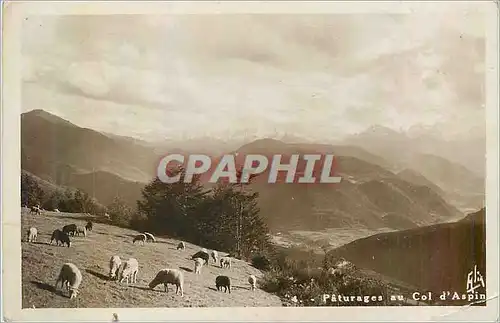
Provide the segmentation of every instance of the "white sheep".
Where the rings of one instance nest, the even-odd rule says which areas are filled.
[[[86,227],[84,226],[78,226],[76,231],[75,234],[76,235],[78,235],[82,234],[85,238],[86,236]]]
[[[136,283],[137,281],[137,275],[139,267],[138,262],[135,258],[130,258],[130,259],[124,262],[122,268],[123,266],[123,268],[120,275],[121,277],[119,281],[121,284],[125,279],[128,285],[129,281],[132,283]]]
[[[231,268],[231,258],[229,257],[223,257],[221,258],[220,259],[220,267],[223,268]]]
[[[248,279],[249,284],[251,285],[251,289],[252,291],[256,289],[256,285],[257,279],[255,275],[250,275]]]
[[[31,227],[27,232],[28,239],[27,237],[28,242],[36,242],[37,238],[37,229],[35,227]]]
[[[177,250],[184,250],[185,248],[185,243],[181,241],[177,246]]]
[[[211,252],[211,256],[213,259],[216,264],[218,260],[218,252],[216,250],[212,250]]]
[[[203,259],[199,258],[195,258],[194,261],[194,273],[197,274],[201,274],[201,268],[202,268],[205,261]]]
[[[176,295],[180,290],[181,297],[183,296],[184,286],[184,278],[183,274],[180,270],[176,269],[171,269],[167,268],[159,271],[153,280],[149,284],[149,288],[154,289],[158,285],[164,283],[165,292],[168,292],[168,284],[172,284],[176,285]]]
[[[56,208],[55,210],[54,208],[54,212],[59,213],[61,212]]]
[[[58,277],[56,281],[55,287],[57,287],[60,281],[61,285],[61,288],[65,286],[70,293],[70,299],[75,298],[78,293],[78,289],[82,281],[82,275],[80,271],[74,264],[70,263],[65,263],[62,267]]]
[[[121,258],[118,256],[116,255],[111,257],[109,264],[110,271],[109,272],[109,278],[112,279],[118,277],[118,272],[120,267],[122,263]]]
[[[151,241],[152,242],[156,242],[156,240],[154,236],[151,233],[145,232],[144,231],[144,235],[146,235],[146,240],[147,242]]]

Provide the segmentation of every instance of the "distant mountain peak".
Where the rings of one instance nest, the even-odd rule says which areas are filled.
[[[69,125],[77,127],[79,127],[69,121],[62,118],[54,114],[48,112],[42,109],[35,109],[28,112],[23,113],[21,116],[24,118],[41,118],[52,123],[59,124]]]
[[[253,141],[252,144],[263,145],[286,145],[286,143],[280,140],[272,138],[261,138],[263,139],[258,139]]]
[[[35,109],[30,111],[29,111],[22,114],[22,115],[31,116],[48,117],[61,119],[63,119],[59,117],[46,111],[42,109]]]
[[[249,142],[244,145],[243,147],[247,146],[258,147],[263,147],[267,148],[274,147],[282,147],[290,145],[288,144],[283,141],[277,139],[269,138],[260,138],[262,139],[257,139]]]
[[[373,125],[364,132],[367,133],[381,135],[396,135],[400,136],[405,134],[404,133],[397,131],[391,128],[380,125]]]

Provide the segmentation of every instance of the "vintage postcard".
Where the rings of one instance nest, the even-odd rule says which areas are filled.
[[[445,2],[300,2],[209,2],[43,2],[3,2],[2,59],[2,314],[5,321],[331,321],[494,321],[498,319],[498,164],[498,5],[495,1]]]

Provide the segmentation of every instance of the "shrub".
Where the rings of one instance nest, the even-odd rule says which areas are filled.
[[[44,199],[45,194],[43,190],[37,181],[34,177],[28,174],[22,173],[21,178],[21,201],[22,205],[33,206],[42,203]]]
[[[365,306],[382,305],[386,304],[388,288],[382,282],[367,276],[354,267],[350,268],[344,272],[339,274],[329,274],[327,268],[318,268],[316,261],[295,261],[288,259],[280,259],[279,266],[265,273],[260,285],[263,290],[280,296],[285,305],[292,306]],[[372,300],[367,301],[363,298],[340,302],[323,302],[322,295],[327,294],[331,295],[333,293],[348,296],[352,295],[357,296],[377,296],[382,295],[384,301]]]
[[[129,226],[132,219],[133,213],[132,211],[126,204],[119,196],[115,196],[113,201],[107,208],[110,218],[111,222],[115,225],[125,227]]]
[[[254,267],[260,270],[266,271],[271,269],[271,263],[266,256],[262,255],[256,255],[258,256],[254,256],[251,261],[253,267]]]

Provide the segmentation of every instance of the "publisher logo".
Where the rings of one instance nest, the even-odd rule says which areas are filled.
[[[476,264],[473,269],[473,270],[468,273],[467,278],[466,292],[469,294],[474,294],[478,288],[485,288],[485,283],[483,277],[483,275],[478,271],[477,266]]]

